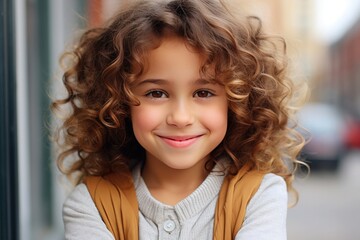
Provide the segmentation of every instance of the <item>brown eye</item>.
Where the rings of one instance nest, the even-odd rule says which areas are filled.
[[[194,95],[194,96],[202,98],[207,98],[213,96],[214,94],[207,90],[201,90],[197,91]]]
[[[152,91],[151,91],[147,93],[146,94],[147,97],[154,98],[162,98],[166,97],[166,94],[162,91],[158,90],[154,90]]]

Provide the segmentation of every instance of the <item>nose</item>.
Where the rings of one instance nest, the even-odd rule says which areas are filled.
[[[169,111],[166,120],[167,124],[178,127],[178,128],[182,128],[190,125],[193,124],[195,117],[193,113],[193,109],[192,104],[184,100],[180,100],[182,101],[177,101],[170,105]]]

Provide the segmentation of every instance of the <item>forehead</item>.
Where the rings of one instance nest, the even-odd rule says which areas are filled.
[[[147,55],[148,61],[148,66],[154,66],[159,63],[163,65],[163,68],[169,67],[174,63],[176,68],[176,64],[180,64],[177,66],[181,67],[181,66],[190,68],[198,67],[199,70],[204,62],[204,58],[202,54],[188,44],[183,39],[174,37],[167,37],[162,39],[160,45],[156,48],[149,51]]]
[[[159,39],[154,39],[152,47],[143,50],[141,57],[137,79],[141,78],[142,79],[155,76],[148,75],[155,74],[166,75],[161,77],[167,78],[166,74],[176,75],[189,75],[198,76],[196,77],[206,79],[211,82],[215,79],[214,74],[214,68],[206,64],[207,56],[200,50],[193,47],[183,38],[172,35],[168,35]]]

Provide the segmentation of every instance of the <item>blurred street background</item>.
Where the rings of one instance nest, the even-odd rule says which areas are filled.
[[[360,183],[359,179],[360,165],[360,151],[350,151],[341,160],[341,164],[336,172],[322,171],[312,172],[308,178],[304,179],[296,179],[295,186],[300,194],[300,198],[298,203],[295,207],[288,210],[288,240],[316,240],[320,239],[333,240],[355,240],[360,239]]]
[[[268,33],[283,36],[287,42],[291,65],[290,74],[294,81],[308,83],[311,90],[309,101],[299,113],[299,123],[306,129],[303,133],[308,142],[301,155],[311,167],[310,175],[305,178],[305,173],[299,173],[295,181],[295,186],[300,195],[298,204],[288,212],[288,240],[360,240],[360,0],[226,0],[231,8],[245,15],[255,15],[261,18],[265,29]],[[60,56],[66,47],[70,46],[84,29],[100,25],[109,18],[124,4],[128,4],[132,0],[63,0],[59,1],[39,0],[0,0],[0,44],[0,205],[0,239],[43,240],[64,239],[61,212],[61,205],[70,189],[69,185],[59,173],[56,167],[54,154],[56,150],[49,139],[49,128],[55,124],[49,109],[51,97],[63,96],[64,92],[61,86],[61,73],[58,62]]]

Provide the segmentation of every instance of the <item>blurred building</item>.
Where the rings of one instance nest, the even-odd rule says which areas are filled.
[[[278,33],[286,38],[289,48],[289,54],[293,62],[293,71],[295,79],[308,82],[312,91],[310,101],[314,101],[327,102],[335,105],[348,114],[349,114],[360,120],[360,13],[356,22],[341,36],[334,42],[327,42],[319,38],[315,28],[315,1],[305,0],[301,1],[273,0],[255,0],[251,1],[243,0],[231,0],[236,4],[250,14],[255,14],[264,20],[264,25],[270,33]]]
[[[353,26],[348,29],[344,36],[329,46],[328,59],[328,68],[326,68],[325,74],[324,85],[327,86],[329,94],[326,99],[334,103],[360,121],[360,15],[358,19]]]
[[[285,38],[287,44],[287,48],[291,63],[290,73],[292,78],[297,81],[306,81],[311,87],[318,81],[323,69],[323,60],[326,53],[326,47],[322,42],[317,39],[314,27],[315,15],[315,1],[309,0],[266,0],[254,0],[250,1],[244,0],[228,0],[233,4],[244,11],[246,14],[259,16],[263,21],[265,29],[270,34],[277,34]],[[311,97],[316,100],[316,94]]]

